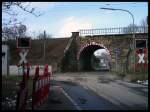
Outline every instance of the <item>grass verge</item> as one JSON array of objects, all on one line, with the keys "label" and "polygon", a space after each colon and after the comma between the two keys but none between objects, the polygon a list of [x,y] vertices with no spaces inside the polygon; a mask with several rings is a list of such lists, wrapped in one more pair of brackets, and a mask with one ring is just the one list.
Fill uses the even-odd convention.
[{"label": "grass verge", "polygon": [[138,73],[134,73],[128,72],[130,73],[124,72],[117,72],[113,71],[111,72],[113,76],[114,75],[115,75],[121,78],[121,79],[125,79],[129,81],[130,82],[136,82],[138,80],[142,80],[140,81],[147,80],[148,80],[148,73],[144,72],[142,73],[136,72]]},{"label": "grass verge", "polygon": [[[15,109],[16,99],[17,97],[17,93],[19,89],[19,83],[21,82],[23,77],[21,76],[9,75],[11,76],[2,76],[2,108],[3,110],[8,109]],[[33,78],[34,77],[29,77],[28,86],[28,99],[32,97],[32,89],[33,83],[32,85],[33,81],[32,82]]]}]

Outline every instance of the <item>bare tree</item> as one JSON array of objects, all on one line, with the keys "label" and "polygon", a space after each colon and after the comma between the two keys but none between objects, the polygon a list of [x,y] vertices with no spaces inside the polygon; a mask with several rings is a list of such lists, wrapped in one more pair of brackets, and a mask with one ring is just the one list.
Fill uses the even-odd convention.
[{"label": "bare tree", "polygon": [[8,14],[10,17],[10,18],[7,19],[5,18],[2,19],[2,24],[3,26],[12,25],[21,24],[21,21],[18,21],[17,18],[12,19],[11,17],[17,17],[16,16],[19,14],[17,12],[13,11],[13,7],[14,9],[16,7],[21,9],[21,10],[31,14],[37,17],[41,16],[43,14],[40,12],[36,13],[35,10],[35,8],[28,7],[30,6],[30,2],[2,2],[2,14]]},{"label": "bare tree", "polygon": [[6,41],[11,40],[13,40],[17,38],[18,37],[25,37],[26,35],[26,30],[27,30],[26,26],[21,24],[21,25],[9,27],[4,26],[6,27],[3,27],[2,32],[2,40]]},{"label": "bare tree", "polygon": [[133,24],[129,24],[128,26],[123,29],[123,33],[128,34],[132,34],[133,32],[133,27],[134,27],[134,32],[138,32],[138,27],[135,23],[134,25]]},{"label": "bare tree", "polygon": [[141,26],[143,26],[147,27],[148,25],[148,15],[146,18],[141,21]]},{"label": "bare tree", "polygon": [[141,21],[139,25],[139,26],[135,24],[134,23],[134,27],[133,24],[129,24],[128,26],[123,29],[123,33],[128,34],[133,33],[133,26],[134,28],[134,32],[136,33],[137,32],[141,32],[141,33],[145,32],[143,33],[148,32],[148,27],[147,29],[148,25],[148,15],[147,18],[146,18],[142,20]]},{"label": "bare tree", "polygon": [[[37,37],[39,39],[43,40],[44,38],[44,33],[39,33]],[[45,39],[53,38],[52,37],[52,35],[48,34],[46,34]]]},{"label": "bare tree", "polygon": [[140,22],[141,27],[142,26],[144,30],[144,32],[148,32],[148,28],[147,30],[148,24],[148,17],[144,19]]},{"label": "bare tree", "polygon": [[3,14],[2,19],[2,40],[7,40],[5,41],[12,39],[14,39],[19,36],[25,36],[26,30],[27,30],[26,26],[21,23],[24,23],[20,20],[18,20],[17,16],[19,16],[19,13],[15,10],[12,9],[17,8],[18,8],[22,10],[24,12],[26,12],[35,16],[36,17],[38,17],[42,15],[42,13],[40,12],[35,12],[35,8],[30,7],[30,2],[2,2],[2,16]]}]

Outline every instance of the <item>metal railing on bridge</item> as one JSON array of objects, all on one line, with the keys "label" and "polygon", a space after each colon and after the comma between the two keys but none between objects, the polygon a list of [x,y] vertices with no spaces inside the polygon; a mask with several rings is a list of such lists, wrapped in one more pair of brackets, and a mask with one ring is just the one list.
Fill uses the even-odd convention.
[{"label": "metal railing on bridge", "polygon": [[[128,27],[121,27],[117,28],[110,28],[96,29],[83,29],[79,30],[80,36],[85,36],[90,35],[88,36],[93,35],[109,35],[124,34],[132,34],[133,32],[133,28],[131,27],[132,28]],[[134,33],[148,33],[148,27],[145,27],[139,26],[134,28]]]}]

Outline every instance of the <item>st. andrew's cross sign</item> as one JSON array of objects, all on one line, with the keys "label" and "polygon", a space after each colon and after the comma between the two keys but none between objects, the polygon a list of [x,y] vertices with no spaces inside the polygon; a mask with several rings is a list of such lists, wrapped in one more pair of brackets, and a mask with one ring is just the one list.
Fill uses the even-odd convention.
[{"label": "st. andrew's cross sign", "polygon": [[24,51],[23,51],[19,53],[19,54],[21,58],[21,60],[19,62],[20,66],[23,62],[24,63],[26,64],[27,62],[26,58],[28,51],[28,50]]},{"label": "st. andrew's cross sign", "polygon": [[[23,74],[22,75],[23,77],[21,82],[20,83],[20,88],[17,94],[17,99],[16,108],[17,110],[21,110],[24,111],[26,107],[27,102],[28,90],[28,85],[27,87],[28,83],[29,73],[30,67],[29,69],[28,63],[26,59],[26,58],[28,51],[29,47],[30,49],[30,45],[31,41],[29,37],[28,39],[27,37],[25,38],[17,38],[17,49],[19,52],[19,56],[20,54],[21,60],[19,61],[19,65],[23,66],[22,67],[23,72],[22,72]],[[27,69],[26,73],[25,71],[25,65]]]},{"label": "st. andrew's cross sign", "polygon": [[17,49],[22,52],[19,52],[19,54],[21,58],[21,60],[19,62],[20,65],[24,63],[24,64],[27,63],[26,57],[28,52],[29,47],[30,49],[31,43],[31,39],[29,37],[26,37],[22,38],[17,38]]}]

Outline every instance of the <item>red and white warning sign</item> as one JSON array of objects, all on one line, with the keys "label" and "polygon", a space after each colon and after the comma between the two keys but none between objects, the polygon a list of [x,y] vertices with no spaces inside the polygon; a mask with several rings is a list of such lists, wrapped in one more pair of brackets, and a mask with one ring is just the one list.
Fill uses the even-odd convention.
[{"label": "red and white warning sign", "polygon": [[138,63],[145,63],[144,57],[144,53],[140,54],[138,54],[139,58],[139,59]]}]

